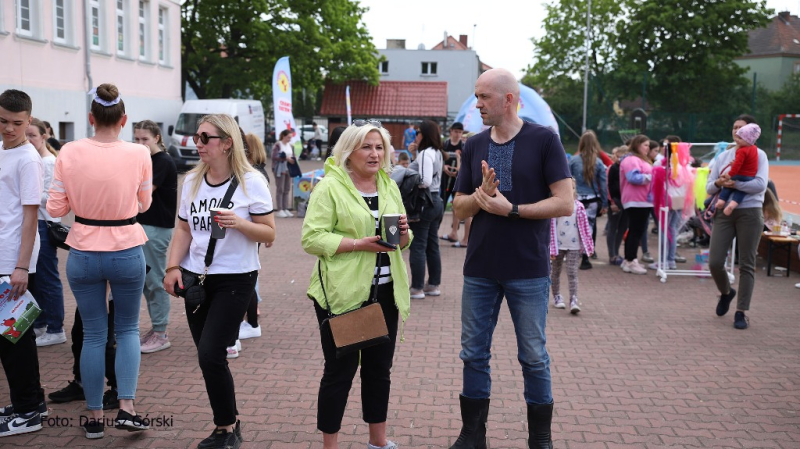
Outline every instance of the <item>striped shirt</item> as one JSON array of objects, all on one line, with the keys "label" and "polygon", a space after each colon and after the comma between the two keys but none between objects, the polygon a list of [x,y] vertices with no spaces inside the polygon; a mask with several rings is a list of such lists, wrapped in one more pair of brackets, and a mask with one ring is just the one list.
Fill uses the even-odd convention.
[{"label": "striped shirt", "polygon": [[[392,279],[390,271],[390,260],[386,252],[381,252],[377,258],[375,270],[375,274],[378,278],[378,284],[381,285],[391,283]],[[361,192],[359,192],[370,209],[375,219],[376,225],[376,235],[381,236],[378,195],[377,192],[369,194]]]}]

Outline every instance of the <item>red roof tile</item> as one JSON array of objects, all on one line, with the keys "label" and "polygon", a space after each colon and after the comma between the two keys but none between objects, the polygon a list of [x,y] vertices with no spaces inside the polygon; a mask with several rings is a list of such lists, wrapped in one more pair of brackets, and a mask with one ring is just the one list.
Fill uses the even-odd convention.
[{"label": "red roof tile", "polygon": [[396,81],[383,81],[377,86],[372,86],[363,81],[352,81],[340,84],[334,84],[328,81],[325,86],[320,112],[321,116],[346,116],[346,107],[345,92],[346,86],[350,85],[350,93],[352,113],[352,117],[389,118],[440,118],[447,117],[447,105],[448,95],[446,82],[432,82],[418,81],[414,82]]},{"label": "red roof tile", "polygon": [[749,48],[749,52],[741,57],[744,58],[758,56],[787,55],[800,55],[800,18],[786,13],[780,13],[774,17],[767,27],[750,31],[748,40]]}]

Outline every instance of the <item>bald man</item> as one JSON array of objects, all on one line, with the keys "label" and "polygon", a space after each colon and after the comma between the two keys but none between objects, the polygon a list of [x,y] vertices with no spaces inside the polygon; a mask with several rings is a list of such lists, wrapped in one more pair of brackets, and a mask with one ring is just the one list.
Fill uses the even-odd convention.
[{"label": "bald man", "polygon": [[525,122],[518,117],[519,85],[511,73],[502,69],[492,69],[482,74],[475,84],[475,94],[483,122],[490,128],[468,139],[462,152],[462,162],[455,186],[454,212],[459,219],[474,217],[463,272],[461,358],[463,362],[463,387],[460,402],[463,424],[460,435],[451,449],[486,449],[486,425],[490,398],[491,382],[489,362],[492,339],[503,297],[507,299],[517,338],[519,359],[524,377],[524,396],[527,406],[530,448],[553,448],[550,432],[553,404],[545,331],[550,281],[549,239],[551,218],[571,215],[574,206],[571,175],[564,150],[556,133],[549,128]]}]

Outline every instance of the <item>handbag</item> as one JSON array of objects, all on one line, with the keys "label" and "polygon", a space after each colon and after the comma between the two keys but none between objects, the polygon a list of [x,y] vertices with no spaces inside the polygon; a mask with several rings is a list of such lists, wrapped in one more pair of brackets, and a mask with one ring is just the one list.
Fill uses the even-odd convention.
[{"label": "handbag", "polygon": [[[195,313],[205,301],[206,295],[204,284],[205,279],[208,273],[209,267],[212,263],[217,239],[210,236],[209,245],[206,252],[204,263],[205,266],[203,274],[198,274],[185,270],[181,270],[182,274],[182,282],[184,287],[180,288],[178,283],[175,284],[174,289],[176,296],[183,297],[188,307],[194,307],[193,313]],[[238,179],[234,176],[220,204],[229,206],[231,198],[238,185]]]},{"label": "handbag", "polygon": [[71,228],[59,222],[45,221],[48,229],[48,236],[50,244],[59,248],[70,250],[70,247],[65,243],[70,229]]},{"label": "handbag", "polygon": [[297,159],[293,157],[294,161],[294,163],[289,163],[287,162],[288,173],[291,178],[297,177],[301,177],[302,175],[302,171],[300,167],[299,168],[299,163]]},{"label": "handbag", "polygon": [[[321,273],[321,261],[318,261],[318,273],[323,292],[328,317],[321,323],[320,328],[330,334],[336,348],[336,355],[337,359],[356,351],[390,341],[384,315],[381,307],[377,300],[378,285],[377,280],[377,272],[373,279],[368,300],[357,309],[338,315],[332,314],[325,291]],[[376,266],[381,255],[379,252],[376,257]]]}]

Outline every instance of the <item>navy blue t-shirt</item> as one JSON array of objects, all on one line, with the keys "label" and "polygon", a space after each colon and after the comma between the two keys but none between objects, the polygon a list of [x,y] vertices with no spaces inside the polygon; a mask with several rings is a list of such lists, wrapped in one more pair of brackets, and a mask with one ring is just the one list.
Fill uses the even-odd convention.
[{"label": "navy blue t-shirt", "polygon": [[[511,203],[521,205],[535,203],[551,197],[550,184],[572,176],[558,135],[549,128],[525,122],[517,135],[509,141],[501,144],[491,140],[491,128],[468,139],[462,152],[462,164],[456,181],[455,192],[470,195],[482,184],[481,160],[486,160],[490,168],[495,168],[496,178],[500,183],[498,188]],[[481,209],[473,219],[463,274],[467,276],[500,280],[537,278],[549,276],[550,270],[549,242],[550,220],[515,219],[487,213]]]}]

